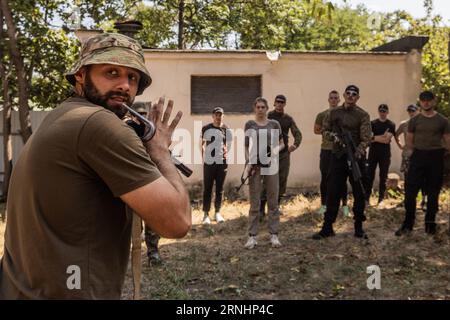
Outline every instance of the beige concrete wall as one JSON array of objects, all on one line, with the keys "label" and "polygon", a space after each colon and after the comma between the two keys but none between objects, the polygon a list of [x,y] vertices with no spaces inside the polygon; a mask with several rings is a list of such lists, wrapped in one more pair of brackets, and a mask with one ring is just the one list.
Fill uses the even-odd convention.
[{"label": "beige concrete wall", "polygon": [[[298,186],[318,184],[320,173],[318,168],[321,137],[313,134],[313,125],[317,113],[327,108],[327,93],[333,89],[338,90],[341,94],[347,84],[357,84],[361,89],[359,105],[368,111],[373,119],[377,116],[377,106],[381,103],[387,103],[391,109],[390,118],[397,123],[407,117],[404,106],[414,103],[419,92],[421,75],[420,54],[414,50],[411,54],[355,53],[283,53],[278,61],[270,63],[264,52],[184,52],[147,50],[145,54],[146,62],[152,75],[153,83],[137,100],[144,101],[156,101],[160,95],[175,100],[175,109],[183,111],[184,115],[179,127],[190,132],[195,141],[191,141],[191,150],[195,150],[199,160],[198,146],[200,131],[194,132],[194,123],[200,121],[203,125],[211,121],[211,115],[190,115],[190,75],[262,75],[262,93],[272,106],[274,98],[279,93],[285,94],[288,99],[286,111],[293,116],[303,134],[302,146],[292,154],[291,169],[288,184],[292,186]],[[233,129],[243,128],[245,122],[253,116],[231,114],[225,116],[225,122]],[[237,183],[243,167],[240,163],[230,166],[227,183]],[[202,166],[189,164],[195,170],[188,182],[199,182],[202,178]],[[392,171],[398,171],[400,159],[398,148],[393,144]],[[33,112],[31,119],[35,131],[47,112]],[[14,161],[22,147],[20,136],[13,136]],[[18,116],[13,113],[13,133],[18,131]],[[242,140],[234,145],[234,154],[243,150]],[[193,152],[188,162],[195,162]],[[1,161],[0,168],[4,167]]]},{"label": "beige concrete wall", "polygon": [[[405,106],[416,101],[420,88],[420,54],[414,51],[410,54],[338,53],[283,53],[278,61],[270,63],[264,52],[252,53],[200,53],[147,51],[145,57],[153,79],[153,84],[138,100],[153,101],[162,95],[174,100],[176,109],[183,111],[184,115],[179,127],[194,132],[194,121],[201,121],[204,125],[212,120],[210,116],[190,115],[190,75],[262,75],[262,93],[272,106],[274,98],[279,93],[285,94],[288,100],[286,111],[293,116],[303,134],[302,146],[292,154],[291,169],[288,184],[294,186],[317,184],[320,178],[319,166],[318,168],[321,137],[313,134],[313,125],[317,113],[328,107],[327,100],[328,92],[334,89],[338,90],[341,94],[347,84],[355,84],[359,86],[361,96],[359,105],[368,111],[373,119],[377,116],[377,106],[381,103],[387,103],[390,107],[390,118],[397,123],[406,117]],[[225,122],[232,128],[242,128],[251,115],[225,115]],[[242,165],[230,165],[228,182],[237,181],[242,169]],[[400,159],[398,148],[393,144],[392,171],[398,171]],[[190,165],[196,173],[187,181],[199,181],[202,177],[202,165]],[[192,142],[192,147],[198,149],[196,142]],[[195,138],[200,133],[196,131]]]}]

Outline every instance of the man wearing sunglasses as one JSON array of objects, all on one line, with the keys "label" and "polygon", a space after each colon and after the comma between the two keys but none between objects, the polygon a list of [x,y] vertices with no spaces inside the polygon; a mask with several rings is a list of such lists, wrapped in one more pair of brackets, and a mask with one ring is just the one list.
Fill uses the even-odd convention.
[{"label": "man wearing sunglasses", "polygon": [[[287,182],[290,166],[290,154],[300,146],[302,139],[302,135],[293,118],[284,111],[286,105],[287,99],[285,95],[280,94],[276,96],[274,103],[274,109],[268,113],[268,118],[279,122],[281,127],[283,142],[286,147],[281,150],[279,154],[279,203],[286,190]],[[260,216],[260,220],[262,220],[265,214],[265,207],[267,199],[265,190],[263,190],[261,195]],[[289,140],[289,129],[294,137],[294,143],[291,145],[288,144]]]},{"label": "man wearing sunglasses", "polygon": [[333,224],[336,220],[337,215],[344,185],[348,178],[352,186],[354,201],[353,207],[354,219],[354,236],[358,238],[368,238],[363,228],[363,223],[366,219],[364,214],[365,206],[365,200],[364,191],[362,185],[353,180],[353,177],[349,169],[347,155],[340,139],[337,139],[339,131],[339,127],[350,133],[355,145],[355,151],[354,155],[359,165],[362,175],[362,181],[366,181],[365,164],[365,152],[370,143],[372,134],[371,130],[369,114],[357,105],[359,97],[359,88],[354,85],[347,86],[343,95],[345,101],[343,105],[332,109],[324,120],[323,133],[328,139],[333,139],[333,147],[327,187],[326,212],[325,212],[323,225],[320,231],[313,235],[313,239],[318,240],[329,237],[334,236]]},{"label": "man wearing sunglasses", "polygon": [[390,142],[395,133],[395,123],[387,118],[389,111],[388,105],[382,103],[378,108],[379,118],[371,121],[371,126],[373,135],[371,144],[369,149],[368,162],[368,177],[367,184],[365,189],[366,193],[366,204],[369,205],[370,197],[374,181],[376,168],[379,167],[379,188],[378,205],[380,206],[384,198],[386,188],[386,184],[391,157]]},{"label": "man wearing sunglasses", "polygon": [[400,228],[396,231],[395,236],[401,236],[410,233],[413,229],[415,221],[416,205],[416,199],[419,189],[425,189],[427,193],[427,208],[425,218],[425,232],[433,236],[437,230],[435,218],[439,208],[438,204],[439,196],[443,181],[444,165],[444,154],[445,148],[450,149],[450,125],[448,119],[435,111],[436,101],[434,94],[429,91],[425,91],[420,94],[419,99],[422,110],[420,114],[410,119],[408,126],[408,132],[406,138],[406,151],[408,156],[410,156],[410,164],[406,181],[405,194],[405,218],[403,223]]},{"label": "man wearing sunglasses", "polygon": [[[314,133],[318,135],[322,135],[322,141],[320,155],[320,164],[319,164],[321,175],[320,189],[321,199],[321,206],[317,214],[324,214],[326,210],[326,200],[327,186],[328,176],[332,154],[333,145],[333,141],[328,139],[322,133],[323,123],[325,118],[329,113],[331,109],[337,107],[340,101],[339,93],[335,90],[333,90],[329,93],[328,98],[329,108],[319,113],[316,118],[314,128]],[[342,191],[342,209],[344,216],[349,216],[349,208],[347,205],[347,185],[346,182]]]}]

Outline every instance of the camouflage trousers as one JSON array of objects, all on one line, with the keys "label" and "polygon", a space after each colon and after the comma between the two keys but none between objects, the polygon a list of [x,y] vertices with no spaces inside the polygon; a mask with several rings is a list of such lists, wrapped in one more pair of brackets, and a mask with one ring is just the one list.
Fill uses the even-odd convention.
[{"label": "camouflage trousers", "polygon": [[402,154],[402,160],[400,168],[400,172],[402,172],[403,173],[405,178],[407,177],[407,173],[409,168],[410,162],[410,157],[406,156],[407,155]]},{"label": "camouflage trousers", "polygon": [[157,234],[146,225],[145,226],[144,233],[145,236],[145,240],[147,248],[147,255],[149,256],[153,253],[158,252],[158,246],[160,238],[161,237]]}]

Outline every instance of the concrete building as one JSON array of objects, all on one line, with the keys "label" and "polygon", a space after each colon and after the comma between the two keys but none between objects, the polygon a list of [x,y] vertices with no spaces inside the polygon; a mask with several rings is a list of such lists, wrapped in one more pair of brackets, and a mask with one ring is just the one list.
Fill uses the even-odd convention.
[{"label": "concrete building", "polygon": [[[245,121],[253,118],[251,101],[259,95],[268,99],[271,108],[276,94],[285,94],[288,100],[286,110],[295,120],[303,135],[302,146],[292,154],[290,175],[288,183],[289,187],[299,187],[317,185],[320,179],[319,164],[319,157],[321,137],[312,133],[316,114],[328,107],[327,99],[329,91],[336,89],[341,95],[347,84],[359,85],[361,97],[358,104],[370,113],[372,119],[377,117],[377,106],[382,103],[387,103],[390,108],[389,118],[397,123],[408,117],[405,108],[408,104],[415,103],[421,88],[421,56],[420,51],[424,44],[423,37],[411,37],[392,47],[386,48],[382,51],[358,52],[298,52],[288,51],[269,55],[264,51],[221,51],[159,50],[145,49],[145,60],[153,79],[153,84],[137,100],[154,102],[161,96],[175,100],[175,109],[183,111],[183,117],[180,124],[178,133],[190,134],[190,141],[185,141],[182,160],[194,170],[192,177],[187,180],[189,184],[202,180],[202,166],[199,162],[199,141],[201,125],[211,122],[210,110],[217,105],[223,106],[226,112],[225,122],[232,129],[243,129]],[[243,167],[241,163],[236,164],[238,155],[243,149],[243,140],[238,140],[233,147],[233,156],[228,175],[227,182],[237,184]],[[394,142],[391,171],[398,171],[400,162],[400,153]],[[17,159],[21,146],[20,137],[15,135],[13,139],[14,159]],[[42,112],[32,113],[33,131],[37,128],[43,116]],[[17,115],[13,115],[13,132],[17,132],[18,126]],[[181,153],[179,144],[175,149],[176,154]],[[421,41],[419,45],[414,39]]]}]

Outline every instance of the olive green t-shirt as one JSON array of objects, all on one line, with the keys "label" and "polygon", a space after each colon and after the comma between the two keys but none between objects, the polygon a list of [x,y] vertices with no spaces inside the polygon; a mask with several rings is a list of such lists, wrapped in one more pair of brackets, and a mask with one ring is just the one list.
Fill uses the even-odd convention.
[{"label": "olive green t-shirt", "polygon": [[[329,115],[330,108],[319,113],[316,117],[315,124],[319,125],[323,128],[324,119]],[[326,150],[332,150],[333,146],[333,142],[328,139],[327,138],[326,136],[322,135],[322,138],[321,149]]]},{"label": "olive green t-shirt", "polygon": [[435,116],[429,117],[419,114],[409,120],[408,132],[414,133],[413,145],[415,149],[422,150],[430,150],[441,149],[443,148],[442,139],[444,134],[450,133],[450,126],[449,121],[445,117],[438,113],[437,112]]},{"label": "olive green t-shirt", "polygon": [[161,174],[150,159],[137,135],[111,111],[88,102],[82,98],[74,97],[68,99],[48,114],[37,131],[31,137],[20,154],[12,175],[7,203],[8,216],[5,237],[4,255],[0,265],[0,299],[119,299],[125,276],[129,254],[131,231],[131,218],[119,196],[134,190],[159,178]]}]

